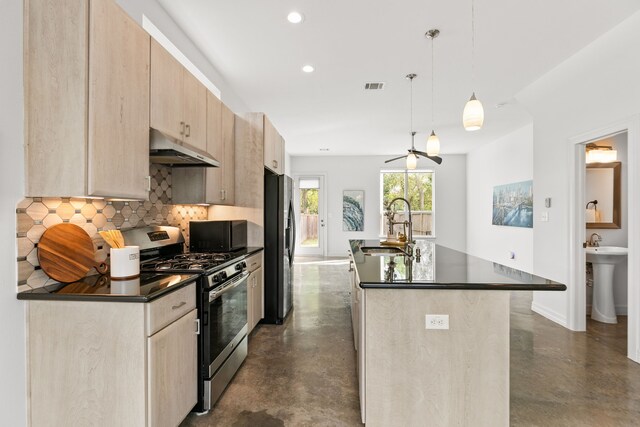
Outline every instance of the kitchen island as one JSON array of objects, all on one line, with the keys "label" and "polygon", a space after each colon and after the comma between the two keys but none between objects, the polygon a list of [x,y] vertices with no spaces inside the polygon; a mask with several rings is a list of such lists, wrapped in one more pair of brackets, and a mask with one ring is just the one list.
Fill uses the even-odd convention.
[{"label": "kitchen island", "polygon": [[382,247],[379,240],[351,240],[350,268],[352,285],[351,302],[354,343],[357,351],[360,400],[362,421],[369,426],[448,426],[452,425],[509,426],[509,320],[510,290],[565,291],[565,285],[422,240],[413,247],[413,256],[408,256],[406,248]]}]

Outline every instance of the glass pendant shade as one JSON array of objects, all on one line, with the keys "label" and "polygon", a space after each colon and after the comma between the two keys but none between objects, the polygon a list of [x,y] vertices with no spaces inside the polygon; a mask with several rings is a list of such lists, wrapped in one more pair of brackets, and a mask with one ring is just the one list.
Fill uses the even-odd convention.
[{"label": "glass pendant shade", "polygon": [[417,165],[417,160],[418,160],[416,155],[412,153],[411,153],[407,156],[406,161],[406,168],[410,170],[412,170],[416,169]]},{"label": "glass pendant shade", "polygon": [[474,92],[471,97],[464,107],[463,116],[463,123],[465,130],[469,131],[473,131],[481,129],[484,119],[484,112],[483,107],[480,101],[476,97]]},{"label": "glass pendant shade", "polygon": [[428,139],[427,142],[426,151],[429,156],[435,156],[439,155],[440,151],[440,142],[438,137],[433,130],[432,130],[431,134]]}]

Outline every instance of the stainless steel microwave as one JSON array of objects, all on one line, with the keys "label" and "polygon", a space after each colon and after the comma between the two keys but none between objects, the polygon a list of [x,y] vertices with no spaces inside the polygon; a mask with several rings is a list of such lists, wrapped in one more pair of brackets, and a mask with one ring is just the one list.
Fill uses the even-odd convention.
[{"label": "stainless steel microwave", "polygon": [[239,250],[247,247],[247,220],[222,220],[220,221],[191,221],[189,224],[189,248],[190,252],[229,252]]}]

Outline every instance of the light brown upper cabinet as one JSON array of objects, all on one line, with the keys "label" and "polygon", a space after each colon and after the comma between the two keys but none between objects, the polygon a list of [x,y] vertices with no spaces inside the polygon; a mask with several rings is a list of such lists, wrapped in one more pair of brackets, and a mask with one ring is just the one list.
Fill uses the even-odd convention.
[{"label": "light brown upper cabinet", "polygon": [[238,206],[262,209],[264,201],[264,155],[263,151],[264,143],[264,113],[248,113],[241,117],[236,117],[235,124],[235,166],[236,170],[235,177],[235,205]]},{"label": "light brown upper cabinet", "polygon": [[235,114],[213,94],[207,92],[207,151],[220,162],[220,167],[212,168],[174,168],[172,174],[172,196],[175,203],[181,204],[204,203],[222,205],[234,205],[235,199]]},{"label": "light brown upper cabinet", "polygon": [[207,203],[226,205],[233,205],[235,201],[235,131],[234,127],[235,121],[235,115],[227,106],[222,103],[213,95],[209,93],[208,98],[208,107],[213,106],[213,111],[217,111],[217,115],[208,114],[208,120],[212,120],[213,124],[208,122],[208,129],[215,129],[213,134],[207,133],[208,148],[210,153],[221,162],[220,168],[208,168],[206,172],[207,198]]},{"label": "light brown upper cabinet", "polygon": [[207,121],[207,89],[166,50],[157,41],[151,40],[151,89],[150,126],[180,141],[184,142],[204,151],[207,151],[206,129]]},{"label": "light brown upper cabinet", "polygon": [[25,86],[26,196],[97,196],[148,199],[149,151],[149,78],[150,36],[112,0],[25,0]]},{"label": "light brown upper cabinet", "polygon": [[280,135],[265,114],[264,119],[264,165],[272,171],[278,174],[284,174],[284,140]]}]

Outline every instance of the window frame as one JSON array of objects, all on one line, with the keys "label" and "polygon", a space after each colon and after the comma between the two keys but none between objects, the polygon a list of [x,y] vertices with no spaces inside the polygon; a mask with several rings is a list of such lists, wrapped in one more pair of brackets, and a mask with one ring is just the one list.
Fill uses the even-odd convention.
[{"label": "window frame", "polygon": [[[408,181],[410,173],[430,173],[432,176],[432,193],[431,195],[432,207],[431,211],[418,211],[421,212],[431,212],[432,231],[432,235],[414,235],[413,239],[435,239],[436,237],[436,183],[436,172],[432,169],[417,169],[409,170],[405,168],[401,169],[380,169],[380,176],[379,190],[380,200],[380,238],[386,238],[386,234],[385,230],[386,226],[386,219],[384,216],[384,211],[387,206],[383,206],[384,196],[384,173],[404,173],[404,192],[403,197],[408,199]],[[405,204],[405,210],[397,212],[407,212]]]}]

